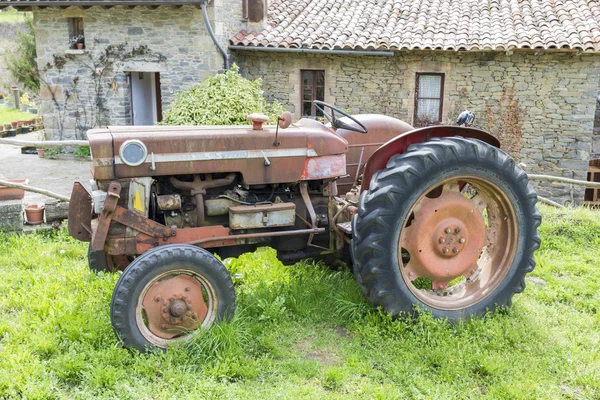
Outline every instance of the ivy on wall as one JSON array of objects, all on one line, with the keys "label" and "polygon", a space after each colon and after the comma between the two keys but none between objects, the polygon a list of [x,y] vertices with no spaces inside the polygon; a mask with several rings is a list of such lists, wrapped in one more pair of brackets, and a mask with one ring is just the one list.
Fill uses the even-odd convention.
[{"label": "ivy on wall", "polygon": [[[83,54],[54,54],[52,62],[47,63],[39,75],[41,92],[52,101],[56,115],[56,127],[59,141],[63,139],[66,116],[71,115],[75,116],[76,137],[82,137],[88,129],[108,124],[108,111],[106,104],[109,92],[118,90],[118,80],[124,77],[122,69],[125,62],[132,60],[150,62],[164,62],[166,57],[151,50],[146,46],[142,45],[128,49],[127,43],[109,45],[98,52],[95,48],[90,49]],[[65,67],[71,63],[76,64],[76,71],[85,71],[89,79],[84,81],[79,75],[68,78],[70,83],[58,85],[54,83],[64,81]]]}]

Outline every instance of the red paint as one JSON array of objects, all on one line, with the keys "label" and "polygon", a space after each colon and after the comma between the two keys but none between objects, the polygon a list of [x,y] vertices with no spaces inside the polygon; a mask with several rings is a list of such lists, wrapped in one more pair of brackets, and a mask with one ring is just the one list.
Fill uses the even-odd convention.
[{"label": "red paint", "polygon": [[417,129],[407,132],[389,141],[375,151],[368,161],[365,168],[361,188],[361,192],[368,189],[373,175],[379,170],[384,169],[388,161],[393,155],[405,153],[410,145],[425,142],[435,138],[457,136],[478,139],[496,147],[500,148],[500,143],[497,138],[486,132],[475,128],[471,128],[452,126],[436,126]]},{"label": "red paint", "polygon": [[346,154],[339,154],[337,155],[333,155],[317,157],[310,157],[305,160],[304,168],[303,168],[300,180],[314,180],[338,177],[346,175]]}]

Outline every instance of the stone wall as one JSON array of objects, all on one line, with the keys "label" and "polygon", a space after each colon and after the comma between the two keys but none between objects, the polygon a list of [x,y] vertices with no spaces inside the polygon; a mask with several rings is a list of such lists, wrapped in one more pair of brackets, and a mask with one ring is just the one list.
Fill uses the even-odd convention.
[{"label": "stone wall", "polygon": [[[53,61],[53,56],[69,54],[74,59],[68,60],[62,70],[53,68],[44,73],[41,91],[42,103],[41,110],[49,136],[56,139],[85,138],[85,130],[94,125],[94,81],[91,77],[91,71],[84,64],[91,65],[108,46],[128,43],[127,49],[144,44],[150,51],[166,57],[166,62],[149,62],[144,58],[130,60],[108,72],[107,79],[102,86],[108,112],[104,114],[100,125],[131,125],[131,97],[126,72],[130,71],[159,72],[163,114],[176,95],[219,71],[224,69],[224,59],[207,32],[200,7],[191,6],[176,7],[164,6],[153,8],[141,6],[132,8],[118,6],[111,8],[92,7],[87,9],[72,6],[66,9],[48,8],[33,12],[37,41],[38,65],[42,68]],[[228,38],[244,27],[242,19],[241,0],[214,0],[207,9],[216,36],[225,48]],[[69,18],[83,18],[86,47],[85,51],[69,50]]]},{"label": "stone wall", "polygon": [[[413,123],[416,72],[440,72],[445,74],[443,101],[443,122],[452,124],[459,112],[467,108],[476,114],[475,125],[499,135],[516,159],[527,165],[526,170],[531,173],[543,173],[585,180],[588,161],[592,156],[592,136],[600,69],[600,55],[569,52],[545,52],[541,54],[530,51],[517,51],[512,54],[485,52],[462,52],[458,53],[425,51],[396,53],[392,56],[348,56],[242,51],[236,55],[247,78],[263,78],[266,94],[281,101],[298,119],[300,110],[300,69],[322,69],[326,71],[326,101],[334,103],[352,113],[380,113],[390,115]],[[560,202],[582,202],[584,188],[560,184],[536,183],[539,195],[550,197]]]}]

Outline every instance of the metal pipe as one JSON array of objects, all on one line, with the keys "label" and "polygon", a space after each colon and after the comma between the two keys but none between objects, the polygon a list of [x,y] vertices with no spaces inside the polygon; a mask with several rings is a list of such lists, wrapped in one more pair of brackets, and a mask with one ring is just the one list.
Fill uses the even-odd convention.
[{"label": "metal pipe", "polygon": [[25,147],[51,147],[74,146],[88,146],[90,141],[84,140],[76,140],[54,141],[29,141],[14,139],[10,139],[0,138],[0,144],[5,144],[18,146]]},{"label": "metal pipe", "polygon": [[170,177],[171,184],[176,188],[182,190],[189,190],[196,200],[196,209],[197,217],[196,226],[200,227],[204,225],[204,208],[203,195],[206,189],[227,186],[234,182],[236,175],[234,172],[226,176],[228,177],[218,179],[201,181],[200,176],[195,174],[193,182],[187,182],[181,181],[174,177]]},{"label": "metal pipe", "polygon": [[64,201],[69,202],[70,198],[50,191],[48,190],[32,187],[28,185],[25,185],[7,181],[5,180],[0,180],[0,186],[4,186],[9,187],[16,188],[40,194],[58,199]]},{"label": "metal pipe", "polygon": [[221,236],[209,237],[193,241],[188,242],[185,244],[194,244],[192,245],[202,244],[208,242],[229,240],[244,239],[252,238],[273,237],[289,236],[305,234],[317,234],[325,232],[325,228],[316,228],[312,229],[308,229],[285,231],[264,232],[256,233],[244,234]]},{"label": "metal pipe", "polygon": [[208,0],[201,0],[201,7],[206,27],[213,41],[219,50],[222,54],[224,58],[225,68],[226,70],[230,68],[230,58],[225,49],[221,45],[217,39],[211,26],[208,16],[206,8]]},{"label": "metal pipe", "polygon": [[265,47],[259,46],[247,46],[231,45],[227,47],[231,50],[263,51],[268,52],[284,52],[307,53],[327,54],[336,55],[361,55],[384,56],[393,56],[395,52],[389,51],[378,51],[356,50],[338,50],[316,49],[294,48]]}]

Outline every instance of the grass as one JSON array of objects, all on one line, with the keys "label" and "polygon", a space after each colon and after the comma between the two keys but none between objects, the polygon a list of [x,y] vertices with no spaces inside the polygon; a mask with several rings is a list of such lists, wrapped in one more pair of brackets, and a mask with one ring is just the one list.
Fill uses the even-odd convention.
[{"label": "grass", "polygon": [[14,9],[10,8],[11,9],[5,9],[0,12],[0,23],[7,23],[12,24],[23,23],[25,20],[32,13],[26,12],[20,12]]},{"label": "grass", "polygon": [[29,120],[37,117],[37,115],[25,112],[8,107],[5,105],[0,105],[0,125],[4,124],[8,124],[14,121],[23,120]]},{"label": "grass", "polygon": [[0,398],[130,398],[159,399],[192,398],[275,398],[383,399],[398,398],[600,399],[600,214],[585,209],[559,210],[540,207],[545,219],[540,229],[544,243],[536,255],[538,267],[529,275],[525,292],[514,297],[513,308],[455,325],[425,315],[416,320],[392,320],[385,314],[369,307],[349,271],[334,271],[307,261],[290,267],[282,266],[268,247],[225,262],[230,271],[244,276],[235,280],[238,310],[232,323],[215,326],[187,347],[173,348],[166,354],[143,355],[123,349],[111,331],[108,305],[118,275],[91,273],[86,266],[86,245],[69,238],[63,231],[50,235],[3,236],[0,240]]}]

